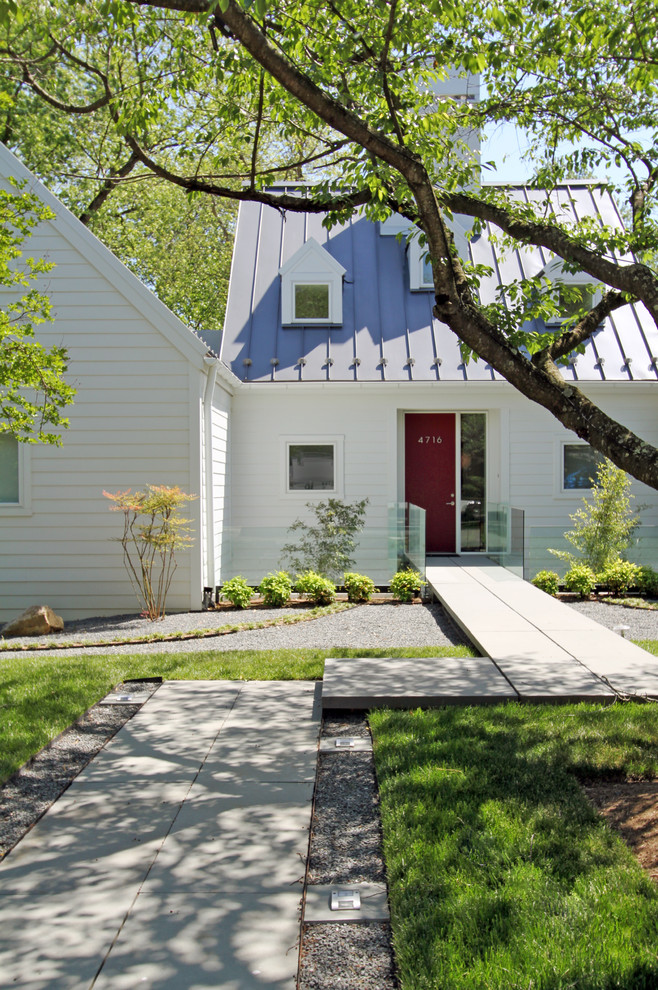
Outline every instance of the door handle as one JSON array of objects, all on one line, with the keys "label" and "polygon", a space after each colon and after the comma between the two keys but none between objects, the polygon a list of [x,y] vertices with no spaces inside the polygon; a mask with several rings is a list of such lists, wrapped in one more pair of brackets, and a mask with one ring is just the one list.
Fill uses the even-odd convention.
[{"label": "door handle", "polygon": [[454,506],[455,504],[455,500],[454,500],[444,503],[449,506]]}]

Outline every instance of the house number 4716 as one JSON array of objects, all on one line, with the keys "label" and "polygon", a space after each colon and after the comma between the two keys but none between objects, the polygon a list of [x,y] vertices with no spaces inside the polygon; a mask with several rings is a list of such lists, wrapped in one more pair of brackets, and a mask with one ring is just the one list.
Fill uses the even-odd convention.
[{"label": "house number 4716", "polygon": [[423,444],[439,443],[437,444],[443,443],[441,435],[436,435],[434,436],[420,436],[417,442]]}]

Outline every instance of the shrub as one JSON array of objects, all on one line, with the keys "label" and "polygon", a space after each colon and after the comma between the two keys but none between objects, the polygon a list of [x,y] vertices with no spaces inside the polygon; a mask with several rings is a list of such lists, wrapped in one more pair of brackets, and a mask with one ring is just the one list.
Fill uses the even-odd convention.
[{"label": "shrub", "polygon": [[409,602],[419,593],[423,583],[421,576],[418,572],[411,570],[400,570],[391,578],[390,587],[391,592],[395,598],[403,602]]},{"label": "shrub", "polygon": [[542,570],[535,575],[531,582],[537,588],[552,596],[557,596],[559,585],[559,578],[557,572],[546,570]]},{"label": "shrub", "polygon": [[596,577],[592,569],[586,564],[574,564],[565,575],[563,581],[564,587],[569,591],[577,592],[581,598],[588,598],[596,584]]},{"label": "shrub", "polygon": [[134,590],[146,616],[152,621],[164,617],[167,596],[176,567],[175,551],[191,547],[193,541],[187,525],[191,521],[179,516],[181,506],[197,497],[185,493],[177,487],[147,485],[144,490],[133,492],[129,489],[113,493],[103,492],[114,504],[110,509],[124,512],[124,533],[116,540],[122,544],[124,563]]},{"label": "shrub", "polygon": [[640,524],[636,514],[631,511],[630,503],[633,496],[629,494],[630,480],[623,470],[619,469],[609,461],[605,461],[598,468],[590,500],[583,498],[583,507],[570,516],[575,528],[565,533],[565,537],[581,555],[577,558],[570,551],[549,549],[549,552],[570,564],[585,563],[598,573],[617,560],[630,544],[633,531]]},{"label": "shrub", "polygon": [[639,569],[637,565],[628,561],[619,560],[607,566],[598,576],[599,583],[603,584],[614,594],[625,594],[630,588],[635,586],[637,582]]},{"label": "shrub", "polygon": [[270,574],[263,578],[259,586],[258,591],[262,595],[265,605],[269,607],[279,608],[284,606],[289,599],[292,589],[292,583],[290,577],[286,571],[279,571]]},{"label": "shrub", "polygon": [[353,602],[364,602],[369,601],[375,589],[374,583],[370,577],[356,573],[344,573],[344,586],[347,593],[348,601]]},{"label": "shrub", "polygon": [[235,608],[242,609],[246,608],[250,604],[252,596],[252,589],[242,576],[235,576],[224,583],[221,590],[222,596],[226,598],[232,603]]},{"label": "shrub", "polygon": [[282,562],[287,564],[294,572],[312,571],[335,579],[354,563],[352,555],[356,546],[355,536],[363,528],[368,498],[349,505],[336,498],[314,503],[310,502],[305,505],[315,516],[315,525],[298,518],[289,528],[288,534],[299,534],[298,542],[286,544],[282,549]]},{"label": "shrub", "polygon": [[297,592],[312,601],[317,605],[326,605],[330,604],[335,600],[336,594],[336,588],[332,581],[313,571],[307,571],[299,576],[296,582],[295,588]]},{"label": "shrub", "polygon": [[645,565],[638,568],[637,585],[641,593],[649,597],[658,597],[658,573],[650,566]]}]

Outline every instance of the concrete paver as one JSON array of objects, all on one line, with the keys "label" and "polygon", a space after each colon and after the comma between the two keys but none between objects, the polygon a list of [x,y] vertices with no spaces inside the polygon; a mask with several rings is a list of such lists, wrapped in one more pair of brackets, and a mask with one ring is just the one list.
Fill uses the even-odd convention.
[{"label": "concrete paver", "polygon": [[[305,923],[347,923],[389,920],[390,914],[388,904],[387,889],[385,885],[362,882],[358,883],[323,885],[308,885],[306,892],[304,916]],[[331,894],[335,891],[358,891],[360,895],[360,909],[331,910]]]},{"label": "concrete paver", "polygon": [[449,704],[470,704],[499,702],[518,699],[518,695],[489,658],[378,658],[336,659],[326,659],[323,683],[323,707],[328,708],[354,708],[368,709],[376,707],[437,707]]},{"label": "concrete paver", "polygon": [[[492,658],[505,672],[524,697],[556,699],[560,694],[557,686],[564,683],[569,698],[572,687],[576,697],[589,697],[589,689],[597,691],[578,666],[584,666],[596,677],[605,679],[614,691],[658,698],[658,670],[655,660],[640,648],[547,595],[492,561],[468,556],[457,558],[434,558],[428,562],[427,579],[440,600],[445,602],[453,618],[483,654]],[[556,663],[560,673],[552,686],[547,684],[547,672]],[[490,616],[498,607],[504,621],[492,623]],[[574,664],[573,672],[567,674],[569,662]],[[510,611],[515,612],[518,618],[510,619]],[[469,591],[474,603],[469,606]]]},{"label": "concrete paver", "polygon": [[266,987],[278,990],[294,990],[298,965],[301,889],[259,890],[236,889],[223,890],[220,897],[215,891],[195,891],[180,893],[145,891],[140,893],[94,986],[94,990],[136,990],[143,987],[149,990],[262,990]]},{"label": "concrete paver", "polygon": [[536,703],[578,702],[582,701],[597,702],[612,701],[615,696],[611,688],[593,674],[584,666],[576,662],[570,657],[566,659],[534,659],[530,665],[527,658],[507,658],[495,660],[497,666],[514,686],[521,700]]},{"label": "concrete paver", "polygon": [[[213,682],[166,682],[75,780],[71,787],[0,864],[0,969],[2,985],[39,990],[140,987],[239,990],[271,988],[293,990],[297,967],[301,899],[309,832],[320,710],[318,687],[307,683]],[[271,721],[274,739],[267,738]]]}]

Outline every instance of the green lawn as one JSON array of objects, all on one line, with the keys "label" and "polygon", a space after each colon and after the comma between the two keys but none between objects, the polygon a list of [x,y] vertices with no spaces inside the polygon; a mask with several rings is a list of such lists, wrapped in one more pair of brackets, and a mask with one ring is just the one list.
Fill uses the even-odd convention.
[{"label": "green lawn", "polygon": [[[409,712],[376,712],[371,715],[378,775],[395,947],[403,990],[651,990],[658,986],[658,892],[625,846],[590,807],[578,785],[578,778],[599,779],[611,776],[658,778],[658,705],[618,704],[611,705],[537,706],[515,704]],[[92,653],[74,658],[35,656],[0,658],[0,780],[7,776],[113,686],[130,677],[276,679],[320,679],[326,656],[419,656],[472,655],[467,648],[389,650],[312,650],[107,656]],[[658,642],[639,644],[658,656]]]},{"label": "green lawn", "polygon": [[629,850],[587,803],[577,778],[594,779],[620,775],[642,778],[658,777],[658,704],[617,704],[606,708],[594,705],[562,706],[504,705],[408,712],[371,713],[396,953],[403,990],[641,990],[658,987],[658,889],[644,874]]},{"label": "green lawn", "polygon": [[325,657],[333,656],[469,656],[474,654],[466,647],[378,650],[299,650],[204,652],[200,653],[103,655],[93,652],[73,658],[58,655],[24,654],[17,658],[0,657],[0,782],[6,780],[15,770],[117,684],[132,677],[160,676],[166,679],[236,679],[253,680],[320,679],[323,674]]}]

